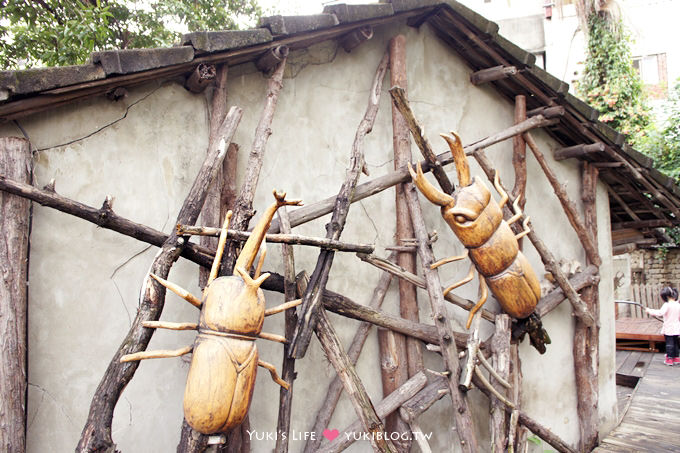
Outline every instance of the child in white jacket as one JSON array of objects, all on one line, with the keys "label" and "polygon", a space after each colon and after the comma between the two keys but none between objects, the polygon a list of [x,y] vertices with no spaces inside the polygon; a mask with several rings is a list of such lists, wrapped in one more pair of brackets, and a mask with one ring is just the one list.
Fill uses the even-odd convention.
[{"label": "child in white jacket", "polygon": [[663,317],[663,325],[661,333],[665,335],[666,351],[665,365],[676,365],[680,365],[680,346],[679,342],[680,328],[680,302],[678,302],[678,291],[670,287],[664,287],[661,291],[660,295],[664,303],[661,308],[657,310],[648,308],[645,308],[646,312],[651,315]]}]

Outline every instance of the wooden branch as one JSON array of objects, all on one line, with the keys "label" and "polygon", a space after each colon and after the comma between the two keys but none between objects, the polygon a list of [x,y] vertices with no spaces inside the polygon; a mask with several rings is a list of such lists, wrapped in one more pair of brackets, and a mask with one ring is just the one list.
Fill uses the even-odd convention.
[{"label": "wooden branch", "polygon": [[[417,119],[416,119],[406,95],[405,89],[400,86],[393,86],[389,91],[392,97],[393,102],[393,106],[397,108],[411,133],[415,142],[426,161],[430,164],[430,168],[435,178],[444,192],[448,194],[453,193],[454,187],[443,169],[442,165],[434,151],[429,141],[424,135],[422,126]],[[395,159],[395,170],[404,165],[403,159]],[[408,155],[410,156],[410,149]]]},{"label": "wooden branch", "polygon": [[478,354],[480,341],[479,337],[480,313],[475,313],[472,320],[470,328],[470,332],[466,346],[465,364],[462,368],[459,380],[458,387],[462,392],[466,392],[470,389],[473,376],[476,369],[478,360],[477,357]]},{"label": "wooden branch", "polygon": [[[377,332],[379,350],[380,366],[383,395],[385,397],[395,391],[408,380],[408,369],[406,344],[404,336],[391,330],[379,328]],[[385,418],[385,432],[391,435],[394,433],[398,433],[398,439],[393,440],[394,444],[398,451],[407,453],[410,449],[410,440],[411,435],[410,428],[395,410]]]},{"label": "wooden branch", "polygon": [[[289,386],[289,390],[280,389],[277,425],[277,433],[275,453],[288,453],[288,436],[290,429],[290,424],[295,374],[295,360],[289,357],[285,348],[283,350],[282,378]],[[282,255],[284,263],[284,293],[286,301],[292,301],[297,297],[294,255],[292,246],[285,243],[282,247]],[[297,321],[297,315],[295,310],[286,310],[285,315],[285,337],[290,343]],[[281,206],[277,212],[281,223],[282,232],[290,233],[290,225],[286,206]]]},{"label": "wooden branch", "polygon": [[438,271],[430,267],[435,261],[431,246],[428,242],[428,233],[414,184],[407,184],[405,191],[410,214],[414,228],[415,236],[418,241],[418,251],[425,276],[430,303],[439,339],[439,343],[445,367],[448,372],[448,382],[450,394],[455,409],[454,414],[455,424],[463,452],[478,452],[478,447],[471,413],[466,399],[458,387],[457,382],[460,371],[458,359],[458,351],[455,343],[439,278]]},{"label": "wooden branch", "polygon": [[604,143],[598,142],[599,143],[587,144],[582,144],[558,149],[553,152],[553,156],[556,161],[559,161],[571,158],[582,158],[596,153],[600,153],[604,151],[605,147]]},{"label": "wooden branch", "polygon": [[552,106],[548,107],[544,106],[531,110],[526,113],[527,117],[532,117],[540,114],[546,118],[552,118],[561,117],[565,115],[566,111],[564,106]]},{"label": "wooden branch", "polygon": [[[0,286],[0,338],[2,342],[0,353],[0,435],[0,450],[22,452],[26,451],[27,363],[28,272],[30,216],[31,204],[29,200],[7,193],[0,192],[0,260],[3,276]],[[17,137],[2,137],[0,141],[0,173],[29,185],[32,175],[32,166],[29,140]]]},{"label": "wooden branch", "polygon": [[[261,168],[263,163],[265,150],[268,139],[272,132],[271,125],[278,100],[279,94],[283,86],[283,75],[286,64],[286,57],[281,62],[268,81],[265,105],[261,113],[255,132],[252,148],[249,155],[247,169],[244,177],[244,181],[234,205],[233,214],[230,224],[234,230],[247,230],[248,224],[254,213],[252,206]],[[234,271],[233,267],[239,252],[239,243],[235,241],[228,241],[222,260],[220,275],[231,275]]]},{"label": "wooden branch", "polygon": [[618,245],[613,247],[612,250],[612,255],[615,256],[633,252],[634,251],[638,249],[638,245],[635,243],[630,243],[628,244]]},{"label": "wooden branch", "polygon": [[[545,296],[540,299],[534,312],[540,317],[542,317],[556,308],[564,301],[566,297],[562,288],[558,287]],[[584,288],[593,285],[599,281],[598,267],[592,265],[585,268],[585,270],[574,275],[568,282],[575,291],[579,291]]]},{"label": "wooden branch", "polygon": [[417,419],[420,415],[426,411],[437,401],[449,393],[448,386],[448,381],[445,377],[437,376],[430,380],[428,385],[407,401],[401,405],[400,412],[408,424]]},{"label": "wooden branch", "polygon": [[186,79],[184,85],[186,89],[195,94],[203,92],[207,87],[215,81],[216,77],[216,69],[214,65],[201,63],[197,65]]},{"label": "wooden branch", "polygon": [[336,334],[327,317],[325,310],[318,310],[317,320],[314,330],[327,357],[335,369],[360,420],[360,424],[369,435],[369,441],[375,451],[382,452],[398,452],[390,439],[386,439],[383,433],[385,429],[380,417],[377,413],[365,389]]},{"label": "wooden branch", "polygon": [[[213,67],[213,80],[215,80],[215,86],[213,90],[210,113],[210,125],[208,147],[208,152],[218,144],[219,128],[226,114],[227,106],[227,86],[228,66],[223,64],[217,68]],[[201,222],[206,225],[222,225],[223,216],[221,216],[222,204],[221,194],[224,183],[224,165],[219,170],[210,188],[201,212]],[[210,250],[216,250],[218,242],[216,238],[206,237],[201,237],[198,244]],[[199,285],[201,289],[206,286],[210,272],[209,268],[200,267],[199,272]],[[228,153],[223,163],[229,158]]]},{"label": "wooden branch", "polygon": [[[523,210],[526,203],[526,189],[527,179],[526,156],[526,144],[523,136],[519,134],[513,137],[513,156],[512,160],[515,174],[515,182],[512,192],[515,197],[521,197],[519,206]],[[516,125],[526,120],[526,97],[522,95],[515,96],[515,102],[514,119]],[[516,234],[521,232],[514,229]],[[513,226],[519,227],[516,222]],[[520,250],[521,248],[521,238],[520,240]]]},{"label": "wooden branch", "polygon": [[[143,283],[137,315],[126,337],[112,359],[94,395],[86,423],[76,450],[78,452],[100,451],[103,447],[113,449],[114,445],[111,436],[111,425],[115,406],[123,390],[132,378],[138,366],[138,362],[120,363],[120,358],[124,355],[146,350],[154,330],[142,327],[143,321],[155,321],[159,319],[163,308],[165,292],[164,287],[147,275]],[[207,156],[178,214],[177,223],[194,223],[198,217],[209,187],[226,154],[227,146],[236,130],[242,114],[242,109],[233,106],[221,126],[221,146],[216,147],[211,154]],[[173,233],[165,242],[151,265],[149,272],[166,279],[173,263],[179,258],[184,241]]]},{"label": "wooden branch", "polygon": [[[304,453],[313,453],[317,451],[321,443],[323,430],[327,428],[341,395],[343,388],[339,377],[337,376],[331,381],[322,404],[316,415],[314,425],[310,432],[316,433],[307,442],[305,446]],[[360,355],[369,333],[373,325],[371,322],[365,321],[358,326],[347,353],[352,365],[355,365]],[[382,273],[372,295],[370,304],[368,308],[372,309],[374,315],[379,312],[392,279],[392,275],[388,273]],[[394,255],[390,255],[390,259],[394,259]],[[329,306],[325,304],[325,308],[329,310]]]},{"label": "wooden branch", "polygon": [[[393,392],[391,393],[376,405],[376,412],[380,418],[384,418],[398,409],[403,404],[413,397],[422,389],[427,385],[427,379],[426,374],[422,371],[415,375]],[[356,421],[344,430],[331,442],[316,451],[319,453],[335,453],[340,452],[347,448],[355,441],[354,434],[362,432],[362,427],[360,422]],[[372,432],[363,430],[369,434],[370,440]],[[385,433],[380,433],[383,438]]]},{"label": "wooden branch", "polygon": [[[569,282],[557,263],[554,256],[550,250],[537,235],[532,228],[527,236],[534,246],[544,264],[545,268],[552,273],[559,286],[563,290],[573,307],[575,315],[581,319],[587,324],[591,325],[595,322],[593,316],[588,311],[584,303]],[[478,163],[485,173],[489,181],[493,181],[496,174],[496,171],[484,152],[480,149],[475,152],[474,156]],[[509,194],[510,199],[508,204],[514,203],[514,196]],[[522,221],[526,220],[526,215],[522,214]],[[506,192],[508,191],[500,184]]]},{"label": "wooden branch", "polygon": [[475,72],[470,75],[470,81],[473,85],[478,86],[485,83],[504,79],[515,75],[519,72],[515,66],[505,66],[502,65],[480,70]]},{"label": "wooden branch", "polygon": [[569,198],[564,187],[560,184],[559,180],[547,163],[543,155],[538,148],[538,146],[529,132],[525,132],[524,137],[528,145],[549,181],[562,206],[586,253],[587,257],[591,263],[597,266],[601,264],[599,253],[591,235],[587,231],[584,222],[578,213],[575,205]]},{"label": "wooden branch", "polygon": [[[387,389],[383,385],[383,395],[386,395],[423,369],[423,356],[421,343],[413,338],[391,334],[395,340],[397,349],[402,348],[401,343],[405,343],[406,357],[399,358],[399,368],[406,368],[405,372],[398,372],[403,378],[394,382],[394,386]],[[398,169],[412,160],[409,132],[410,122],[393,104],[392,111],[394,168]],[[405,35],[398,35],[389,40],[390,66],[390,82],[393,87],[402,87],[401,91],[404,96],[407,85],[406,39]],[[404,195],[402,185],[396,185],[395,190],[396,243],[413,238],[413,230]],[[401,316],[415,322],[419,322],[419,312],[416,287],[410,283],[399,279],[399,303]],[[412,272],[416,273],[416,248],[408,252],[401,252],[397,254],[397,264]],[[391,416],[399,426],[402,433],[408,433],[409,428],[398,414]],[[411,443],[402,439],[396,444],[400,451],[409,451]],[[434,152],[430,152],[434,162],[438,164]],[[434,166],[435,175],[438,170],[443,170]],[[386,357],[381,357],[382,364]],[[388,429],[392,426],[388,422]]]},{"label": "wooden branch", "polygon": [[[500,379],[507,382],[510,378],[511,355],[511,318],[506,314],[498,314],[496,320],[494,333],[491,344],[493,364]],[[505,409],[502,403],[493,397],[491,403],[491,429],[492,451],[495,453],[502,453],[508,451],[508,434]],[[492,376],[491,383],[493,385],[500,382]]]},{"label": "wooden branch", "polygon": [[[552,119],[547,119],[540,114],[521,123],[464,147],[467,155],[472,155],[475,151],[480,150],[513,137],[526,131],[555,124],[558,120]],[[402,165],[400,169],[357,186],[351,198],[351,202],[356,202],[381,192],[397,184],[410,181],[410,175],[406,167]],[[290,211],[291,226],[294,227],[331,213],[335,204],[336,196]],[[437,155],[437,159],[443,166],[454,162],[450,150]],[[270,233],[280,232],[278,222],[275,218],[269,230]],[[431,171],[427,161],[420,161],[424,173]]]},{"label": "wooden branch", "polygon": [[[332,250],[347,252],[370,253],[374,252],[375,246],[368,244],[353,244],[331,239],[305,236],[293,234],[266,234],[265,241],[271,243],[279,243],[293,245],[301,245],[312,246]],[[214,227],[207,227],[184,225],[177,225],[177,234],[181,236],[189,236],[194,235],[219,237],[221,229]],[[239,241],[245,241],[250,237],[251,232],[228,229],[227,234],[227,238]]]},{"label": "wooden branch", "polygon": [[[355,137],[350,158],[350,164],[344,181],[336,198],[331,220],[326,227],[327,231],[326,238],[334,240],[338,240],[344,228],[351,201],[361,172],[364,165],[364,138],[372,130],[378,110],[382,84],[389,63],[389,53],[385,53],[377,69],[371,89],[367,108],[365,114],[358,127]],[[316,314],[321,306],[321,297],[327,282],[334,256],[334,252],[330,250],[324,250],[320,253],[307,290],[304,295],[297,327],[290,346],[290,356],[298,359],[304,357],[311,338],[311,334],[315,323]]]},{"label": "wooden branch", "polygon": [[[376,267],[426,290],[427,286],[425,279],[412,273],[407,271],[401,267],[384,259],[377,257],[373,255],[357,254],[360,259]],[[469,311],[474,307],[475,303],[466,299],[457,296],[450,291],[445,297],[446,300],[456,305]],[[491,322],[495,322],[495,314],[485,309],[480,309],[479,311],[484,319]]]},{"label": "wooden branch", "polygon": [[614,199],[624,210],[633,220],[638,221],[640,220],[639,216],[634,212],[622,198],[609,184],[605,184],[610,197],[614,198]]}]

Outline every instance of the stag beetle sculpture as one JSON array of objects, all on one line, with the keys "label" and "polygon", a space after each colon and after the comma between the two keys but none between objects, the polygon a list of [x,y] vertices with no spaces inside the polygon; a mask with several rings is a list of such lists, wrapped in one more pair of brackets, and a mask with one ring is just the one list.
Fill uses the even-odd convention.
[{"label": "stag beetle sculpture", "polygon": [[198,334],[192,346],[174,351],[151,351],[125,355],[121,359],[121,363],[152,358],[175,357],[193,351],[183,402],[185,419],[192,428],[203,434],[224,432],[241,423],[247,414],[251,399],[258,365],[268,369],[274,381],[288,390],[288,384],[279,377],[274,366],[259,359],[255,339],[261,338],[284,342],[286,338],[262,332],[264,317],[298,305],[300,300],[292,301],[265,311],[264,296],[260,286],[271,274],[260,274],[266,251],[264,246],[253,279],[248,272],[252,265],[275,213],[280,206],[302,204],[299,200],[285,201],[285,193],[274,192],[276,201],[268,208],[248,239],[235,264],[233,275],[216,278],[226,241],[226,234],[232,211],[227,213],[209,278],[201,301],[185,290],[157,276],[150,274],[159,283],[201,309],[199,324],[152,322],[144,322],[145,327],[181,330],[198,329]]},{"label": "stag beetle sculpture", "polygon": [[466,325],[468,329],[474,315],[486,301],[489,288],[505,312],[517,319],[530,335],[532,343],[541,353],[545,352],[545,343],[550,343],[550,339],[542,328],[540,321],[533,312],[540,297],[540,286],[535,273],[528,261],[519,249],[518,239],[529,233],[528,217],[524,220],[522,233],[515,235],[509,226],[522,217],[518,196],[513,206],[516,214],[506,222],[503,218],[502,209],[509,199],[508,195],[500,185],[499,176],[495,174],[494,185],[502,199],[499,203],[493,199],[487,186],[477,178],[471,178],[469,166],[459,136],[452,132],[453,137],[442,134],[452,152],[459,180],[459,188],[451,195],[441,192],[425,179],[419,163],[415,172],[409,163],[409,170],[415,184],[428,200],[441,207],[442,216],[467,250],[463,255],[446,258],[432,264],[433,269],[444,264],[470,257],[472,264],[465,278],[445,289],[444,294],[474,279],[475,271],[479,274],[481,295],[477,303],[470,312]]}]

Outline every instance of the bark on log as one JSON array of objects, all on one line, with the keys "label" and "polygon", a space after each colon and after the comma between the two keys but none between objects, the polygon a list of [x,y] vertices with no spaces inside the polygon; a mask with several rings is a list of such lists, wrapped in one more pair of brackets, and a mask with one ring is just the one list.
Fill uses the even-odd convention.
[{"label": "bark on log", "polygon": [[[281,378],[289,384],[289,389],[281,388],[280,392],[275,453],[288,453],[288,436],[290,429],[290,424],[295,374],[295,360],[289,357],[285,347],[283,353],[283,363],[281,371]],[[282,245],[282,252],[284,267],[284,289],[285,301],[291,301],[297,298],[295,268],[293,248],[289,245]],[[297,322],[297,315],[295,309],[285,310],[285,337],[290,342]],[[286,205],[278,209],[278,215],[281,222],[282,231],[290,234],[290,225]]]},{"label": "bark on log", "polygon": [[[538,236],[532,228],[527,236],[534,246],[545,266],[546,270],[550,271],[572,305],[575,315],[581,319],[588,325],[593,325],[595,321],[585,305],[569,282],[557,263],[553,254]],[[479,149],[473,155],[489,180],[493,181],[496,174],[496,171],[483,150]],[[510,200],[508,204],[514,203],[514,197],[509,193]],[[521,221],[526,220],[526,215],[523,215]],[[507,191],[501,184],[504,190]]]},{"label": "bark on log", "polygon": [[[144,281],[140,297],[139,310],[130,330],[112,359],[94,395],[86,423],[76,450],[79,452],[112,451],[116,449],[111,436],[111,425],[115,406],[123,390],[136,372],[139,362],[120,363],[120,356],[145,350],[155,330],[142,327],[143,321],[155,321],[159,319],[164,305],[165,288],[147,275]],[[236,130],[243,111],[237,107],[232,107],[221,127],[221,146],[215,148],[211,154],[207,156],[178,214],[177,223],[194,223],[198,217],[209,187],[226,154],[228,144]],[[171,266],[179,257],[185,241],[172,233],[154,259],[149,272],[164,278],[168,276]]]},{"label": "bark on log", "polygon": [[[326,429],[334,412],[343,390],[342,384],[339,377],[337,376],[331,381],[322,404],[316,415],[314,425],[310,432],[316,433],[307,442],[305,446],[304,453],[313,453],[317,451],[323,439],[322,434],[324,429]],[[371,322],[363,321],[358,327],[348,350],[347,353],[352,365],[356,365],[364,344],[373,325]],[[382,273],[378,283],[373,292],[369,308],[375,310],[374,314],[379,313],[378,311],[382,304],[392,279],[391,273]],[[330,309],[326,302],[329,299],[324,298],[325,309]],[[389,257],[394,260],[394,254]]]},{"label": "bark on log", "polygon": [[[326,226],[328,239],[338,240],[343,230],[358,179],[364,166],[364,140],[366,135],[371,132],[377,115],[382,85],[387,69],[390,55],[386,52],[378,66],[370,92],[367,109],[360,123],[356,133],[350,157],[350,162],[345,179],[336,198],[331,220]],[[298,359],[304,357],[311,338],[312,331],[316,322],[316,315],[321,307],[321,297],[327,282],[334,256],[334,252],[325,250],[320,252],[315,269],[311,277],[310,283],[303,297],[298,324],[292,341],[290,345],[290,356]]]},{"label": "bark on log", "polygon": [[[510,381],[510,370],[511,356],[510,352],[511,328],[511,318],[506,314],[498,314],[495,325],[496,329],[491,343],[493,363],[496,373],[506,381]],[[507,418],[503,403],[496,398],[492,398],[491,403],[491,437],[492,451],[495,453],[503,453],[507,451],[508,443]],[[491,384],[497,387],[497,381],[491,376]],[[506,397],[506,392],[501,390]],[[511,400],[514,395],[510,395]]]},{"label": "bark on log", "polygon": [[[566,299],[564,292],[561,288],[558,287],[539,300],[539,301],[535,310],[536,314],[542,317],[556,308]],[[584,288],[591,285],[596,284],[599,280],[598,268],[593,265],[587,267],[584,271],[578,273],[568,280],[570,284],[575,291],[579,291]]]},{"label": "bark on log", "polygon": [[405,191],[410,214],[413,224],[422,268],[425,275],[432,312],[437,330],[444,364],[449,373],[447,378],[451,397],[455,409],[454,414],[455,424],[463,452],[478,452],[477,442],[471,413],[466,399],[458,387],[458,379],[460,371],[458,352],[451,327],[438,273],[436,269],[430,269],[431,264],[435,262],[431,246],[428,242],[429,237],[414,184],[408,184]]},{"label": "bark on log", "polygon": [[[526,189],[527,179],[526,156],[526,144],[523,136],[519,134],[513,137],[513,156],[512,160],[515,174],[515,181],[512,193],[515,197],[521,196],[519,207],[523,210],[526,203]],[[522,95],[515,96],[515,102],[514,119],[516,125],[526,120],[526,97]],[[521,239],[520,241],[520,251],[521,249]],[[517,225],[516,222],[513,226]],[[519,231],[514,232],[519,233]]]},{"label": "bark on log", "polygon": [[[376,248],[372,245],[366,244],[355,244],[324,238],[320,238],[291,234],[285,234],[280,233],[265,235],[264,241],[271,243],[279,243],[293,245],[305,245],[346,252],[371,253]],[[202,236],[219,237],[222,228],[181,225],[177,225],[177,234],[181,236],[199,235]],[[242,241],[246,241],[251,236],[251,232],[227,229],[227,238]]]},{"label": "bark on log", "polygon": [[[411,161],[411,142],[409,138],[409,128],[408,121],[392,104],[392,147],[394,151],[394,170],[398,169],[402,166]],[[398,34],[389,41],[390,61],[390,85],[401,87],[405,92],[408,82],[406,71],[406,37]],[[400,362],[407,368],[407,373],[401,373],[404,377],[394,384],[398,386],[402,384],[410,377],[423,369],[423,352],[420,342],[412,338],[408,338],[392,333],[398,349],[402,347],[399,343],[405,342],[406,356]],[[413,228],[406,204],[403,185],[399,184],[395,187],[396,243],[401,244],[403,240],[411,240],[413,236]],[[399,280],[399,308],[402,317],[415,322],[419,321],[418,308],[418,296],[414,285],[403,280]],[[397,254],[397,264],[411,272],[416,272],[416,249],[410,252],[401,252]],[[402,433],[408,433],[408,427],[397,414],[394,418],[400,426]],[[401,442],[405,445],[396,445],[401,450],[409,451],[411,442]],[[386,392],[383,385],[383,395],[390,393],[395,387],[389,388],[390,392]]]},{"label": "bark on log", "polygon": [[[387,396],[396,390],[408,380],[408,369],[406,344],[404,336],[391,330],[379,328],[377,333],[379,348],[379,352],[383,397]],[[405,453],[409,452],[411,443],[408,439],[410,438],[410,428],[401,418],[400,414],[396,411],[385,417],[385,432],[389,434],[398,433],[398,439],[394,440],[394,443],[399,452]],[[409,437],[401,437],[405,435]]]},{"label": "bark on log", "polygon": [[[573,350],[575,374],[577,393],[577,411],[579,415],[580,451],[589,452],[597,445],[599,434],[599,385],[598,381],[599,353],[599,297],[597,283],[584,289],[582,293],[582,298],[595,319],[595,325],[588,327],[576,319],[573,343]],[[597,248],[597,230],[596,197],[598,173],[597,168],[584,162],[582,168],[582,198],[584,206],[585,228]],[[594,264],[588,260],[586,264]]]},{"label": "bark on log", "polygon": [[555,160],[559,161],[571,158],[582,158],[595,153],[603,152],[605,147],[604,143],[598,142],[599,143],[587,144],[582,144],[559,149],[555,150],[553,154]]},{"label": "bark on log", "polygon": [[569,221],[576,233],[585,250],[588,260],[593,264],[598,266],[602,263],[596,246],[591,235],[587,230],[583,220],[580,217],[574,204],[569,198],[564,188],[560,183],[557,177],[547,163],[544,157],[530,133],[526,132],[523,135],[528,145],[549,181],[562,206]]},{"label": "bark on log", "polygon": [[501,65],[499,66],[483,69],[475,72],[470,75],[470,82],[476,86],[489,82],[504,79],[516,75],[518,72],[517,68],[513,66],[505,66]]},{"label": "bark on log", "polygon": [[[407,401],[412,398],[422,389],[427,385],[427,379],[426,374],[422,371],[415,375],[394,391],[387,396],[376,405],[376,412],[380,418],[384,418],[396,410]],[[351,445],[355,441],[354,434],[362,432],[361,422],[357,421],[345,429],[331,442],[319,449],[316,453],[336,453],[342,451]],[[371,431],[362,431],[368,433],[370,439]],[[385,433],[380,433],[383,437]]]},{"label": "bark on log", "polygon": [[[0,193],[0,267],[3,277],[0,286],[0,338],[2,342],[0,357],[0,450],[24,453],[26,446],[27,356],[28,253],[31,202],[27,199],[7,193]],[[2,137],[0,141],[0,173],[29,185],[31,178],[31,154],[28,140],[17,137]]]},{"label": "bark on log", "polygon": [[[228,65],[222,64],[216,70],[213,66],[213,77],[215,84],[212,95],[210,118],[210,126],[208,152],[214,147],[218,145],[218,140],[219,128],[226,114],[227,106],[227,85]],[[210,187],[203,207],[201,213],[201,221],[203,225],[222,225],[222,201],[221,196],[224,183],[224,178],[223,163]],[[199,241],[200,245],[211,250],[215,250],[218,242],[217,238],[205,237],[201,237]],[[202,290],[207,282],[211,269],[202,267],[199,270],[199,286]],[[227,154],[224,163],[230,157]]]},{"label": "bark on log", "polygon": [[[471,155],[475,152],[523,133],[532,129],[549,126],[559,121],[555,119],[547,119],[541,115],[537,115],[507,129],[468,145],[464,147],[467,155]],[[400,169],[357,186],[350,201],[356,202],[376,194],[397,184],[410,181],[410,175],[406,167],[401,167]],[[332,212],[337,197],[333,196],[315,203],[290,211],[291,227],[297,226],[315,219]],[[437,159],[443,166],[453,163],[452,154],[448,151],[437,155]],[[275,218],[268,232],[275,233],[280,231],[278,222]],[[427,161],[420,161],[424,173],[430,171],[430,167]]]}]

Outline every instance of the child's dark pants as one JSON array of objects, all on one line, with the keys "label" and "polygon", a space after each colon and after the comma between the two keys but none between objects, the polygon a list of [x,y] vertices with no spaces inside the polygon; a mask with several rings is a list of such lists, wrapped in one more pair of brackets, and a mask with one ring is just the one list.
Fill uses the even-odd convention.
[{"label": "child's dark pants", "polygon": [[674,358],[678,357],[680,348],[679,341],[679,337],[676,335],[671,336],[665,335],[666,353],[667,358]]}]

